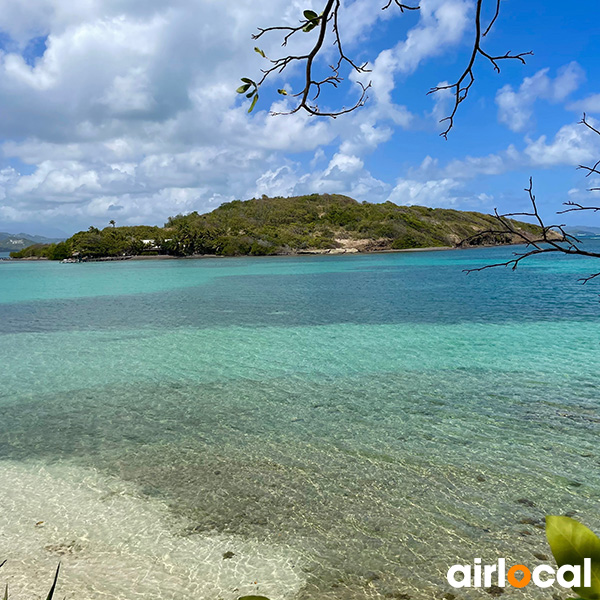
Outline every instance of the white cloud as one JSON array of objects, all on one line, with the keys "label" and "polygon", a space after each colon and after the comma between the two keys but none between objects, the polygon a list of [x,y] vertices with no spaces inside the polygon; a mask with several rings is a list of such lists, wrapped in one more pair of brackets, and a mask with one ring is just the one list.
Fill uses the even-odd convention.
[{"label": "white cloud", "polygon": [[574,110],[579,112],[594,113],[600,113],[600,94],[593,94],[581,100],[571,103],[568,107],[569,110]]},{"label": "white cloud", "polygon": [[461,183],[451,178],[446,178],[434,180],[422,181],[407,179],[400,179],[387,199],[399,205],[425,205],[431,207],[447,207],[455,205],[458,201],[456,194],[456,190],[461,187]]},{"label": "white cloud", "polygon": [[[67,216],[74,226],[84,226],[89,220],[118,215],[120,223],[160,222],[175,211],[212,209],[218,202],[267,190],[274,192],[342,191],[383,198],[386,186],[364,170],[363,156],[391,138],[395,126],[409,127],[413,117],[404,107],[374,101],[359,112],[337,121],[313,119],[303,112],[288,117],[270,118],[264,98],[255,113],[249,117],[235,92],[240,76],[257,73],[263,61],[252,49],[250,34],[260,25],[275,23],[296,24],[308,2],[276,0],[261,4],[250,0],[238,0],[235,4],[203,0],[175,0],[166,4],[157,0],[83,0],[75,4],[66,0],[32,0],[26,7],[11,0],[0,0],[4,30],[13,40],[0,55],[0,138],[5,159],[24,162],[27,168],[14,168],[0,179],[0,216],[14,220],[39,219],[64,221]],[[408,70],[408,46],[425,58],[440,51],[432,43],[437,31],[450,30],[452,39],[459,38],[460,28],[453,25],[457,8],[468,6],[460,0],[425,0],[424,9],[404,23],[418,22],[395,52],[399,70]],[[371,0],[354,0],[343,12],[347,46],[360,51],[359,43],[378,20],[398,16],[398,11],[373,11]],[[314,152],[336,142],[338,149],[320,159],[326,166],[309,175],[291,158],[297,153]],[[35,36],[45,37],[46,51],[32,62],[20,54]],[[260,42],[270,56],[280,52],[280,37],[273,36]],[[280,99],[270,108],[284,110],[286,99]],[[308,36],[299,36],[300,44],[307,45]]]},{"label": "white cloud", "polygon": [[[226,200],[247,196],[261,176],[281,162],[280,153],[312,151],[335,140],[341,128],[333,122],[311,119],[303,113],[280,119],[268,117],[265,105],[249,118],[235,91],[240,76],[258,72],[262,59],[252,52],[251,34],[257,25],[284,18],[291,22],[302,10],[283,0],[275,0],[265,7],[246,0],[231,5],[210,0],[176,0],[171,3],[105,0],[87,0],[73,5],[62,0],[33,0],[36,10],[24,11],[8,0],[0,0],[0,8],[7,20],[5,31],[15,39],[11,52],[0,52],[0,137],[4,156],[31,165],[20,174],[16,168],[0,180],[0,202],[3,217],[22,221],[34,215],[53,220],[69,215],[79,227],[90,218],[118,211],[121,222],[161,221],[175,211],[214,208],[215,199]],[[45,53],[30,65],[18,52],[33,35],[48,35]]]},{"label": "white cloud", "polygon": [[600,136],[581,124],[571,124],[561,127],[552,141],[548,142],[546,136],[542,136],[535,140],[530,140],[524,152],[532,166],[545,168],[560,165],[570,165],[575,166],[589,162],[595,162],[600,156]]},{"label": "white cloud", "polygon": [[[366,156],[391,139],[396,128],[419,128],[421,119],[396,101],[392,89],[425,62],[458,46],[469,28],[473,0],[422,0],[420,11],[402,16],[401,39],[394,47],[380,51],[372,65],[373,95],[366,107],[340,120],[318,120],[302,112],[286,117],[268,117],[268,109],[283,110],[291,99],[279,98],[271,107],[265,93],[255,113],[248,115],[235,92],[240,76],[258,73],[264,61],[252,49],[251,34],[259,24],[296,24],[304,8],[319,8],[319,1],[286,0],[221,2],[213,0],[80,0],[30,0],[27,4],[0,0],[4,30],[14,40],[0,55],[0,136],[6,167],[0,171],[0,219],[16,221],[41,220],[77,228],[116,219],[118,223],[163,222],[169,215],[194,210],[210,210],[223,201],[262,195],[286,195],[319,192],[345,193],[361,200],[411,202],[443,206],[489,201],[463,190],[466,180],[480,174],[497,174],[512,168],[528,154],[511,149],[481,157],[466,157],[441,167],[433,160],[393,186],[373,176],[365,166]],[[391,19],[398,11],[373,10],[372,0],[353,0],[344,13],[347,48],[367,59],[363,40],[380,19]],[[569,66],[553,80],[545,74],[514,93],[518,98],[542,97],[561,102],[578,83],[577,67]],[[565,145],[572,160],[588,141],[578,144],[563,137],[548,143],[544,137],[529,144],[538,156],[538,164],[552,164]],[[45,53],[32,62],[20,54],[34,36],[47,36]],[[281,53],[279,36],[259,42],[269,56]],[[436,96],[433,116],[441,117],[447,97]],[[337,98],[354,98],[355,91],[342,86]],[[309,43],[309,36],[299,36],[300,47]],[[290,75],[284,75],[277,85],[289,83]]]},{"label": "white cloud", "polygon": [[367,79],[371,81],[376,99],[383,104],[391,104],[391,93],[395,85],[395,75],[400,74],[409,74],[415,71],[423,61],[443,53],[450,47],[459,43],[463,36],[469,23],[469,14],[472,9],[472,4],[465,0],[422,0],[419,24],[408,31],[405,39],[401,40],[394,48],[382,51],[375,60]]},{"label": "white cloud", "polygon": [[336,193],[348,195],[358,200],[383,201],[387,199],[391,186],[373,177],[364,167],[363,161],[357,157],[339,152],[334,155],[325,168],[307,173],[303,173],[300,165],[292,163],[267,171],[257,180],[253,195],[258,196],[264,194],[272,196],[290,196],[311,193]]},{"label": "white cloud", "polygon": [[[409,169],[408,174],[410,178],[421,181],[457,180],[457,181],[473,179],[480,176],[493,176],[525,168],[536,169],[546,169],[563,166],[576,167],[582,164],[594,164],[600,157],[600,136],[580,123],[571,123],[560,128],[551,140],[545,134],[536,139],[526,138],[524,148],[518,149],[513,143],[504,150],[483,156],[468,156],[458,159],[452,159],[442,165],[438,159],[427,156],[417,168]],[[596,127],[600,127],[593,119],[589,119],[590,124]]]},{"label": "white cloud", "polygon": [[577,63],[573,62],[558,70],[557,76],[553,79],[548,76],[549,69],[542,69],[531,77],[526,77],[516,92],[511,85],[506,85],[499,90],[496,96],[496,102],[498,106],[498,115],[499,121],[505,124],[513,131],[517,132],[524,131],[532,122],[534,104],[539,98],[555,103],[562,102],[573,92],[577,89],[583,80],[584,76],[582,69]]}]

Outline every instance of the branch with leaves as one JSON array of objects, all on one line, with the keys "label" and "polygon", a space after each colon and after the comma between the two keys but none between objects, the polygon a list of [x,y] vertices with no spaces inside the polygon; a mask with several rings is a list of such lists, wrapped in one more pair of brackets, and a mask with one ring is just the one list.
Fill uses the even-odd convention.
[{"label": "branch with leaves", "polygon": [[[335,117],[352,111],[365,103],[370,84],[366,85],[359,82],[362,91],[359,99],[353,106],[335,111],[322,111],[316,103],[325,85],[337,88],[343,79],[339,73],[344,63],[360,74],[368,71],[366,64],[358,65],[344,52],[339,25],[340,0],[328,0],[321,14],[308,10],[303,11],[303,17],[297,26],[284,26],[261,28],[253,35],[253,39],[258,40],[268,33],[277,31],[284,33],[282,46],[286,47],[291,38],[298,33],[310,34],[313,30],[317,29],[315,43],[307,53],[295,55],[291,54],[274,59],[268,59],[262,49],[255,47],[255,51],[270,62],[270,66],[262,71],[262,77],[257,81],[247,78],[242,78],[242,84],[236,92],[243,93],[252,100],[248,113],[253,110],[259,98],[259,90],[268,77],[275,73],[281,73],[294,64],[304,65],[305,82],[302,90],[296,93],[289,93],[281,87],[277,93],[299,99],[296,106],[285,114],[292,114],[302,109],[313,115]],[[328,32],[333,34],[337,55],[337,63],[330,66],[330,73],[321,77],[315,75],[315,60],[323,48]],[[405,6],[398,3],[401,8]]]},{"label": "branch with leaves", "polygon": [[[242,84],[236,91],[252,100],[248,112],[252,112],[259,98],[259,90],[271,75],[282,73],[292,65],[300,64],[304,70],[302,88],[294,93],[282,88],[277,93],[297,99],[295,106],[286,112],[272,114],[292,114],[302,110],[316,116],[336,117],[354,111],[366,103],[371,83],[356,82],[360,89],[359,99],[351,106],[333,110],[325,110],[319,107],[318,101],[323,89],[328,86],[337,88],[343,80],[341,72],[343,67],[360,74],[369,73],[368,63],[359,64],[345,52],[339,16],[343,8],[340,0],[327,0],[322,12],[318,14],[312,10],[305,10],[297,26],[278,26],[259,28],[253,39],[258,40],[267,34],[278,33],[283,34],[282,47],[287,47],[289,41],[297,34],[309,34],[316,29],[314,43],[308,52],[300,54],[288,54],[274,59],[268,58],[262,49],[257,46],[254,50],[271,63],[262,72],[261,78],[257,81],[242,77]],[[481,56],[490,61],[496,71],[500,72],[499,61],[512,59],[524,63],[524,58],[532,52],[513,54],[509,51],[502,55],[492,55],[482,48],[482,39],[488,35],[498,18],[500,10],[500,0],[494,0],[494,16],[483,31],[482,14],[484,0],[477,0],[475,15],[475,35],[473,47],[468,63],[462,74],[454,84],[433,87],[428,94],[451,89],[454,95],[454,106],[449,116],[445,117],[441,122],[447,122],[447,127],[441,135],[446,139],[453,126],[459,106],[466,98],[475,80],[474,69],[477,58]],[[316,75],[316,61],[325,48],[325,41],[332,40],[336,58],[326,74]],[[402,13],[420,10],[418,5],[405,4],[399,0],[389,0],[381,9],[398,8]]]}]

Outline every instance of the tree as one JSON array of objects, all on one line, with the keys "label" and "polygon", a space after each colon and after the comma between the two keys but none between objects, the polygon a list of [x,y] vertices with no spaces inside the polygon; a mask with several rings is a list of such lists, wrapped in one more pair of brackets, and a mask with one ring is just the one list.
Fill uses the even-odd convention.
[{"label": "tree", "polygon": [[109,225],[110,225],[114,228],[116,227],[116,223],[114,219],[112,219],[109,221]]},{"label": "tree", "polygon": [[[283,36],[282,47],[287,48],[288,42],[298,34],[313,34],[315,40],[307,52],[299,54],[288,54],[272,59],[267,57],[259,47],[254,48],[269,64],[257,81],[249,78],[242,78],[242,84],[236,92],[246,95],[251,101],[249,112],[253,110],[257,103],[261,86],[275,73],[281,74],[292,66],[302,65],[304,74],[301,87],[296,93],[279,88],[278,93],[295,98],[295,106],[285,113],[272,114],[292,114],[303,110],[314,116],[334,118],[355,111],[366,104],[371,83],[357,82],[361,93],[354,105],[334,110],[322,110],[318,103],[323,87],[337,88],[342,81],[342,68],[361,74],[369,73],[368,64],[359,65],[345,53],[339,16],[343,8],[340,0],[322,0],[324,5],[320,15],[312,10],[305,10],[297,26],[273,26],[259,28],[253,39],[258,40],[269,34],[279,34]],[[494,214],[498,227],[480,232],[465,242],[492,235],[516,235],[526,246],[526,252],[514,253],[514,259],[480,268],[473,271],[502,266],[508,266],[515,270],[521,261],[538,254],[555,253],[600,258],[600,253],[585,249],[580,240],[566,232],[564,224],[545,225],[539,213],[533,189],[533,183],[530,179],[527,191],[532,208],[530,212],[500,214],[496,209]],[[484,46],[485,40],[499,18],[501,0],[476,0],[473,28],[474,32],[472,48],[466,65],[454,83],[432,87],[428,94],[444,91],[452,92],[453,102],[449,114],[440,121],[445,123],[445,128],[440,135],[446,139],[454,126],[459,107],[466,100],[475,80],[474,68],[478,61],[485,60],[499,74],[501,61],[514,60],[524,64],[526,56],[533,52],[494,54]],[[511,217],[525,217],[533,219],[541,228],[541,233],[535,240],[516,232]],[[336,57],[328,72],[317,74],[319,67],[316,59],[322,52],[327,39],[332,40]],[[420,10],[419,4],[405,4],[400,0],[388,0],[381,10],[395,9],[403,12]],[[565,209],[557,214],[578,211],[600,212],[600,207],[567,202]],[[593,174],[600,175],[600,159],[592,166],[580,165],[588,177]],[[584,115],[581,124],[600,136],[600,131]],[[600,275],[600,270],[583,279],[583,284]],[[491,16],[485,23],[484,8],[489,8]],[[599,187],[589,191],[600,191]]]}]

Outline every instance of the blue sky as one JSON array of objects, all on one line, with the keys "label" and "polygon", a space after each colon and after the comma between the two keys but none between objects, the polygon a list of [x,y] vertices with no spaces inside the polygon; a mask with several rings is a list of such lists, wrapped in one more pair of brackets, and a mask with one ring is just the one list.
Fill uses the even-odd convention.
[{"label": "blue sky", "polygon": [[[67,233],[115,219],[118,224],[163,223],[169,215],[197,210],[203,212],[234,198],[319,192],[344,193],[361,200],[487,211],[513,211],[529,209],[524,189],[532,175],[541,212],[550,220],[565,201],[596,202],[587,188],[600,185],[575,167],[600,159],[600,138],[578,123],[585,110],[592,124],[600,122],[600,42],[590,17],[596,5],[590,1],[565,6],[557,1],[502,0],[500,20],[484,45],[490,53],[533,51],[526,64],[504,61],[499,75],[482,59],[476,64],[476,82],[446,142],[440,137],[438,120],[448,109],[448,97],[425,95],[431,86],[455,80],[466,63],[473,34],[473,0],[423,0],[421,11],[402,14],[373,0],[347,0],[342,11],[341,31],[347,53],[372,65],[372,72],[360,78],[374,83],[366,106],[337,120],[312,118],[305,114],[271,117],[268,111],[284,109],[290,101],[276,94],[276,88],[298,89],[300,70],[285,72],[262,90],[260,103],[251,115],[235,90],[242,75],[256,78],[263,63],[249,35],[259,26],[296,23],[306,8],[321,12],[325,1],[269,0],[260,4],[246,0],[226,3],[215,0],[92,0],[74,5],[66,0],[32,0],[26,4],[0,0],[0,222],[0,230],[52,234]],[[324,101],[332,106],[350,105],[358,89],[351,76]],[[600,215],[583,213],[560,216],[561,223],[600,225]],[[269,57],[282,53],[277,34],[259,41]],[[298,49],[310,44],[310,35],[301,34]],[[327,70],[328,52],[318,67]],[[487,14],[493,9],[494,0],[487,0]]]}]

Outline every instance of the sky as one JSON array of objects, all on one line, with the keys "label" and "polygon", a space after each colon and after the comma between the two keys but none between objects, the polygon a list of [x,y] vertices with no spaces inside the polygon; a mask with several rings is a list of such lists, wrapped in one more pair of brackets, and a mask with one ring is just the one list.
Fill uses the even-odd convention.
[{"label": "sky", "polygon": [[[474,0],[422,0],[420,11],[381,10],[386,0],[345,0],[339,19],[345,52],[360,62],[368,61],[372,72],[360,76],[344,71],[345,82],[321,99],[324,109],[352,105],[358,94],[357,78],[372,85],[365,107],[336,119],[314,117],[302,112],[287,116],[270,116],[292,106],[290,98],[277,94],[277,88],[296,91],[301,82],[301,69],[289,70],[269,80],[254,111],[248,115],[248,100],[235,93],[242,76],[257,79],[267,60],[255,52],[251,34],[260,27],[297,24],[305,8],[321,12],[326,0],[169,0],[0,0],[0,230],[58,236],[116,221],[118,225],[163,224],[169,216],[193,211],[208,212],[227,200],[279,195],[340,192],[361,201],[412,204],[488,212],[512,212],[530,209],[525,189],[531,176],[540,210],[547,222],[600,226],[600,213],[555,214],[565,201],[600,203],[588,189],[600,185],[576,166],[594,164],[600,157],[600,137],[579,123],[585,111],[591,124],[600,124],[600,41],[592,15],[597,5],[590,0],[566,5],[555,0],[502,0],[500,17],[483,46],[492,54],[533,51],[526,64],[505,60],[498,75],[483,58],[475,66],[476,82],[460,108],[447,142],[439,134],[443,128],[438,122],[450,108],[448,94],[426,95],[431,87],[456,80],[467,63],[473,38]],[[286,53],[276,32],[258,42],[269,58]],[[317,30],[292,39],[289,51],[307,49]],[[325,74],[334,55],[329,40],[316,68]],[[486,0],[485,15],[491,17],[496,2]]]}]

